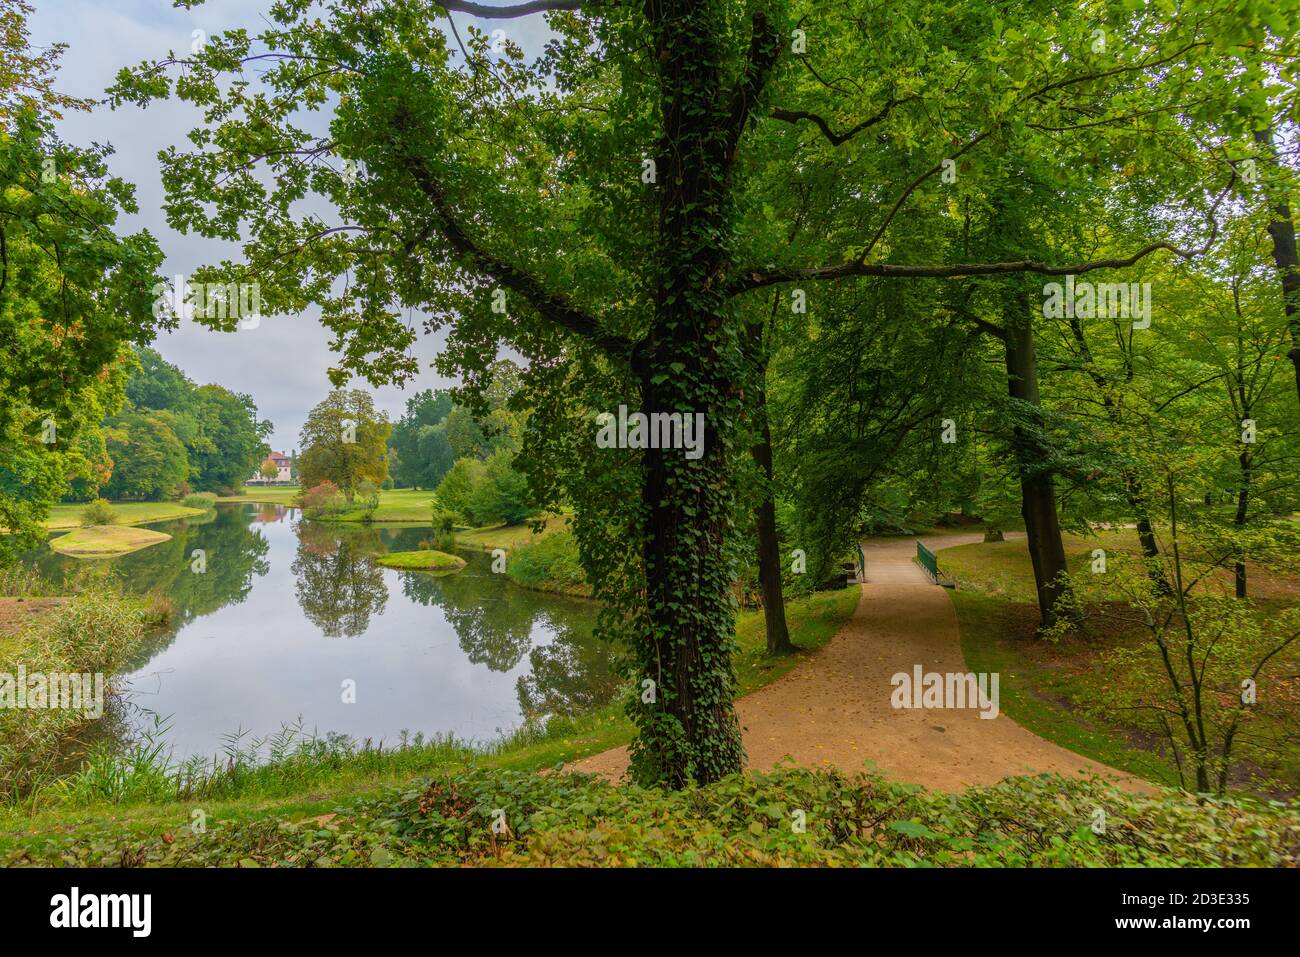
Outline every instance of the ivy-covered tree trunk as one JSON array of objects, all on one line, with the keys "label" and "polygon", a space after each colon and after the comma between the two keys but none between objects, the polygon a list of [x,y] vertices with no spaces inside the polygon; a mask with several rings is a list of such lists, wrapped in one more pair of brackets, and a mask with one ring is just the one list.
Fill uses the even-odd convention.
[{"label": "ivy-covered tree trunk", "polygon": [[[1022,511],[1033,569],[1042,625],[1047,628],[1057,622],[1057,604],[1067,588],[1063,577],[1067,570],[1057,510],[1053,477],[1046,465],[1047,454],[1041,435],[1036,435],[1036,424],[1032,427],[1016,426],[1013,438],[1022,493]],[[1006,324],[1005,350],[1009,395],[1025,404],[1023,408],[1038,410],[1040,403],[1035,346],[1031,321],[1012,317]]]},{"label": "ivy-covered tree trunk", "polygon": [[755,16],[755,39],[746,71],[735,90],[724,89],[722,74],[726,17],[720,3],[682,0],[647,4],[660,71],[662,137],[655,161],[659,206],[659,262],[652,328],[642,345],[642,396],[645,412],[703,413],[705,426],[703,455],[689,459],[681,449],[646,450],[644,487],[644,535],[645,613],[633,643],[642,673],[654,682],[653,702],[644,694],[630,708],[641,732],[632,750],[632,775],[640,782],[678,788],[692,781],[705,784],[742,769],[744,755],[734,707],[734,609],[729,590],[734,577],[726,546],[733,506],[729,468],[734,425],[740,414],[741,351],[735,330],[729,326],[727,298],[721,280],[728,267],[732,209],[729,200],[730,170],[742,125],[776,55],[774,37],[763,17]]}]

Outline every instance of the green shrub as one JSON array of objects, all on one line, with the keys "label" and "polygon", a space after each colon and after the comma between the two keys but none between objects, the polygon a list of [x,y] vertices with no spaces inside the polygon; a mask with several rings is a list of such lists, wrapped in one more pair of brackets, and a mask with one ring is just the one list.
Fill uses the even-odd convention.
[{"label": "green shrub", "polygon": [[423,547],[430,547],[442,551],[452,551],[455,547],[455,528],[457,521],[456,513],[441,507],[436,501],[432,510],[432,526],[434,534],[428,545]]},{"label": "green shrub", "polygon": [[[111,681],[138,645],[146,629],[150,614],[143,602],[95,590],[83,591],[57,610],[22,626],[0,663],[0,676],[16,674],[20,664],[28,674],[103,674],[105,697],[111,692]],[[66,734],[87,721],[85,713],[67,708],[12,707],[0,698],[0,800],[11,800],[51,777],[60,764],[60,743]]]},{"label": "green shrub", "polygon": [[207,510],[215,506],[218,496],[212,492],[200,492],[188,494],[182,499],[181,504],[187,507]]},{"label": "green shrub", "polygon": [[510,579],[523,587],[570,594],[589,595],[590,589],[581,566],[576,541],[567,529],[547,535],[513,550],[507,563],[507,574]]},{"label": "green shrub", "polygon": [[83,526],[109,525],[116,523],[116,511],[107,500],[100,498],[91,502],[81,513],[81,521]]},{"label": "green shrub", "polygon": [[457,460],[451,469],[442,480],[435,491],[436,498],[441,507],[466,523],[473,525],[479,524],[472,507],[472,501],[477,489],[488,480],[486,467],[480,460],[469,458],[462,458]]},{"label": "green shrub", "polygon": [[362,480],[358,485],[355,492],[353,502],[353,508],[359,510],[362,521],[370,522],[379,505],[379,487],[370,480]]},{"label": "green shrub", "polygon": [[472,769],[421,779],[336,810],[329,820],[231,819],[211,822],[204,834],[180,828],[163,836],[158,829],[110,824],[105,831],[29,838],[0,858],[0,862],[119,866],[126,850],[142,866],[426,866],[430,865],[719,867],[736,866],[1040,867],[1285,866],[1300,863],[1300,804],[1201,799],[1171,790],[1156,798],[1132,795],[1101,781],[1046,775],[1018,778],[956,794],[930,793],[874,775],[786,768],[767,773],[731,776],[710,786],[673,792],[615,785],[587,775]]}]

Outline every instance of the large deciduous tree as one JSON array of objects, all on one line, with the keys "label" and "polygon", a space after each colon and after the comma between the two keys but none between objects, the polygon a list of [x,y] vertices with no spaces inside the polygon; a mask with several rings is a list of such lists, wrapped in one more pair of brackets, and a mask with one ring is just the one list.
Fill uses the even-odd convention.
[{"label": "large deciduous tree", "polygon": [[20,0],[0,1],[0,529],[0,566],[42,540],[48,510],[69,488],[70,481],[91,484],[104,463],[96,453],[103,440],[90,434],[121,399],[117,368],[124,344],[151,340],[155,327],[149,292],[163,257],[147,231],[123,236],[115,232],[119,212],[136,212],[131,185],[107,174],[105,146],[80,149],[60,141],[52,129],[62,110],[85,108],[87,104],[54,89],[61,45],[37,51],[29,45],[26,20],[31,8]]},{"label": "large deciduous tree", "polygon": [[298,466],[303,488],[311,488],[324,481],[332,481],[350,502],[361,484],[368,481],[378,488],[388,476],[386,447],[391,427],[384,414],[377,411],[370,393],[360,390],[336,389],[311,410],[300,434],[301,451]]},{"label": "large deciduous tree", "polygon": [[[164,156],[169,218],[175,226],[242,243],[242,256],[196,274],[196,280],[260,281],[264,308],[289,313],[319,301],[341,354],[334,378],[403,379],[416,369],[406,308],[424,309],[431,327],[452,326],[441,365],[463,373],[469,393],[481,389],[502,343],[530,361],[520,395],[532,408],[524,449],[538,489],[579,506],[576,534],[587,575],[604,603],[603,626],[625,637],[639,694],[628,707],[639,728],[631,765],[637,780],[676,787],[740,770],[744,755],[733,705],[733,471],[752,391],[742,312],[750,293],[774,286],[805,289],[814,312],[824,283],[1038,273],[1059,276],[1127,266],[1160,249],[1190,256],[1192,227],[1098,260],[947,258],[953,242],[919,250],[894,243],[900,225],[946,214],[942,174],[959,160],[997,167],[1002,150],[1059,157],[1062,178],[1092,176],[1099,165],[1150,161],[1181,169],[1189,189],[1164,198],[1170,209],[1203,207],[1205,172],[1198,158],[1165,156],[1151,127],[1217,121],[1226,110],[1223,77],[1259,46],[1260,9],[1267,7],[1273,31],[1292,25],[1269,0],[1207,12],[1179,8],[1151,18],[1124,0],[1064,8],[1032,0],[1000,6],[914,0],[888,4],[652,0],[636,3],[543,0],[499,8],[456,0],[396,0],[312,9],[304,2],[277,3],[258,37],[241,30],[215,37],[197,54],[126,71],[113,94],[120,103],[177,94],[207,111],[192,148]],[[595,417],[623,403],[644,413],[702,414],[705,425],[698,456],[679,447],[597,448]],[[502,19],[549,10],[554,37],[536,63],[479,30],[439,30],[446,11]],[[789,181],[817,168],[811,239],[791,245]],[[1098,127],[1139,124],[1105,159],[1071,165],[1070,153],[1094,141]]]}]

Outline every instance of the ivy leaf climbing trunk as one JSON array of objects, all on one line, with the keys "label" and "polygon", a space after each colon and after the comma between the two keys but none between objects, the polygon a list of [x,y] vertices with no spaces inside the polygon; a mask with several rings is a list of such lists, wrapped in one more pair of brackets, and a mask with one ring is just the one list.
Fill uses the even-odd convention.
[{"label": "ivy leaf climbing trunk", "polygon": [[641,733],[632,750],[633,776],[641,782],[680,788],[692,780],[703,785],[743,769],[743,748],[734,706],[734,607],[729,593],[734,576],[726,545],[732,519],[733,493],[729,475],[736,423],[742,413],[739,383],[743,381],[743,355],[722,279],[730,265],[733,208],[730,199],[731,170],[743,126],[777,56],[776,36],[761,12],[753,19],[753,39],[742,76],[729,89],[723,78],[727,23],[721,3],[684,0],[646,4],[659,68],[662,132],[656,159],[659,247],[652,327],[642,344],[641,398],[646,412],[703,413],[705,445],[697,458],[679,449],[646,449],[644,479],[644,536],[645,612],[632,642],[642,673],[655,682],[654,701],[635,700],[630,709]]}]

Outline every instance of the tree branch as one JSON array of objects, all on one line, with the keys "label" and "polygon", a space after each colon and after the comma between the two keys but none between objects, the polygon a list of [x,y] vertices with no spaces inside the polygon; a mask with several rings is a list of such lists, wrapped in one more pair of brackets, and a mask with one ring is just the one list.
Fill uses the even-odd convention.
[{"label": "tree branch", "polygon": [[510,19],[550,11],[573,11],[581,9],[584,0],[529,0],[523,3],[507,6],[495,6],[463,0],[438,0],[438,5],[449,11],[462,12],[481,19]]},{"label": "tree branch", "polygon": [[803,120],[811,121],[820,129],[824,137],[834,146],[838,146],[854,137],[865,130],[882,122],[894,107],[900,104],[917,98],[916,94],[899,99],[889,99],[879,112],[867,119],[862,121],[843,134],[836,134],[824,118],[811,112],[787,110],[775,107],[770,115],[774,118],[792,124],[796,124]]},{"label": "tree branch", "polygon": [[[496,254],[485,249],[469,236],[456,217],[444,188],[422,159],[405,150],[400,160],[429,204],[435,221],[431,224],[453,249],[482,272],[492,277],[505,288],[521,296],[547,321],[574,333],[613,356],[626,359],[630,357],[633,345],[632,340],[602,330],[596,319],[576,306],[566,295],[547,291],[538,279]],[[404,104],[398,108],[394,122],[399,131],[406,132],[411,122],[410,114]]]},{"label": "tree branch", "polygon": [[728,167],[733,163],[741,134],[754,106],[762,92],[780,53],[780,46],[776,32],[764,12],[760,10],[753,14],[751,42],[747,58],[745,71],[732,93],[729,115],[725,156]]},{"label": "tree branch", "polygon": [[899,196],[859,257],[859,261],[864,261],[879,242],[897,214],[911,194],[926,180],[942,170],[944,162],[955,159],[969,151],[989,135],[988,130],[979,133],[952,154],[914,179]]},{"label": "tree branch", "polygon": [[1204,244],[1197,248],[1187,249],[1162,241],[1149,244],[1129,256],[1094,260],[1064,265],[1055,265],[1033,260],[1025,260],[984,263],[914,265],[864,262],[860,259],[831,266],[763,270],[753,269],[739,271],[726,287],[727,295],[734,295],[782,282],[833,280],[852,277],[919,278],[954,278],[1021,273],[1034,273],[1044,275],[1077,275],[1101,269],[1114,269],[1130,267],[1154,252],[1166,250],[1183,259],[1192,259],[1208,251],[1216,241],[1218,232],[1217,209],[1236,181],[1235,171],[1211,206],[1209,214],[1210,232]]},{"label": "tree branch", "polygon": [[1122,268],[1133,265],[1149,254],[1162,249],[1171,251],[1182,258],[1193,258],[1204,250],[1186,250],[1164,242],[1150,244],[1129,257],[1106,259],[1067,265],[1054,265],[1031,260],[968,264],[925,265],[849,262],[833,266],[782,269],[765,272],[754,270],[737,278],[727,289],[732,295],[777,283],[793,281],[814,281],[852,277],[955,278],[1025,272],[1052,275],[1080,274],[1103,268]]}]

